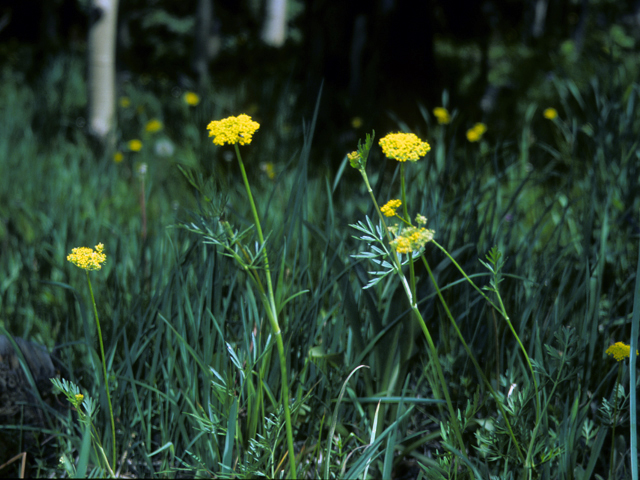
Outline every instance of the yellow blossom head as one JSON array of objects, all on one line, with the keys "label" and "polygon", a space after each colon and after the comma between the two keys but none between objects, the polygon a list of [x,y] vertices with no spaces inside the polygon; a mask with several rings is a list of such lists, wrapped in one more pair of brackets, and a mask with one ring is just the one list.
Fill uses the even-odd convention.
[{"label": "yellow blossom head", "polygon": [[[619,362],[630,356],[630,345],[627,345],[622,342],[617,342],[609,347],[605,352],[608,356],[609,355],[613,356],[615,360]],[[635,352],[638,354],[638,351]]]},{"label": "yellow blossom head", "polygon": [[427,229],[423,227],[416,227],[412,226],[402,230],[401,235],[398,235],[395,239],[390,242],[390,244],[398,253],[403,254],[419,251],[425,244],[434,239],[435,231]]},{"label": "yellow blossom head", "polygon": [[242,114],[236,117],[229,117],[223,120],[210,122],[207,128],[209,131],[209,137],[214,136],[213,143],[221,146],[227,143],[245,145],[251,143],[253,134],[259,129],[260,125],[256,122],[251,120],[251,117],[245,114]]},{"label": "yellow blossom head", "polygon": [[447,109],[443,107],[437,107],[433,109],[433,113],[436,118],[437,118],[438,124],[445,124],[445,125],[450,123],[450,115]]},{"label": "yellow blossom head", "polygon": [[149,133],[155,133],[161,130],[162,130],[163,126],[162,122],[160,120],[156,119],[151,119],[145,126],[145,131]]},{"label": "yellow blossom head", "polygon": [[130,106],[131,104],[129,97],[124,96],[119,98],[119,104],[122,108],[126,108]]},{"label": "yellow blossom head", "polygon": [[543,115],[546,119],[553,120],[558,117],[558,113],[556,109],[552,108],[546,108],[543,113]]},{"label": "yellow blossom head", "polygon": [[124,157],[123,153],[119,151],[118,151],[114,153],[113,160],[117,164],[122,162]]},{"label": "yellow blossom head", "polygon": [[76,394],[74,397],[74,404],[76,407],[80,405],[82,402],[84,398],[85,397],[81,394]]},{"label": "yellow blossom head", "polygon": [[479,141],[487,129],[486,125],[482,123],[476,123],[473,127],[466,132],[466,135],[469,142],[475,142]]},{"label": "yellow blossom head", "polygon": [[361,127],[363,123],[362,118],[357,116],[351,119],[351,126],[355,129],[357,129]]},{"label": "yellow blossom head", "polygon": [[194,92],[189,91],[185,93],[183,98],[186,104],[190,106],[197,106],[200,101],[200,97]]},{"label": "yellow blossom head", "polygon": [[378,141],[384,153],[388,158],[403,162],[408,160],[414,162],[425,155],[431,148],[429,144],[420,140],[415,134],[399,133],[394,134],[389,134]]},{"label": "yellow blossom head", "polygon": [[396,215],[396,210],[401,206],[402,202],[398,199],[388,201],[382,208],[381,206],[381,212],[384,216],[388,217],[392,217]]},{"label": "yellow blossom head", "polygon": [[137,139],[133,139],[127,142],[127,144],[129,150],[137,152],[141,150],[143,145],[141,141]]},{"label": "yellow blossom head", "polygon": [[78,267],[88,271],[97,270],[101,269],[102,264],[106,262],[106,254],[103,253],[104,245],[101,243],[95,246],[95,252],[93,249],[86,247],[81,247],[73,248],[71,253],[67,257],[66,259]]}]

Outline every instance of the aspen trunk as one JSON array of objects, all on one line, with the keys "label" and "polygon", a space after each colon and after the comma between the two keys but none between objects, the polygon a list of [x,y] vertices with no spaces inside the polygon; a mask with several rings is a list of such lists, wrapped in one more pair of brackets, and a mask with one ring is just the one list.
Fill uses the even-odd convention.
[{"label": "aspen trunk", "polygon": [[265,20],[261,37],[265,44],[275,47],[280,47],[284,44],[286,37],[286,14],[287,0],[267,0],[266,5]]},{"label": "aspen trunk", "polygon": [[111,143],[115,127],[115,44],[118,0],[92,0],[92,21],[89,33],[88,64],[88,119],[89,132],[104,144]]}]

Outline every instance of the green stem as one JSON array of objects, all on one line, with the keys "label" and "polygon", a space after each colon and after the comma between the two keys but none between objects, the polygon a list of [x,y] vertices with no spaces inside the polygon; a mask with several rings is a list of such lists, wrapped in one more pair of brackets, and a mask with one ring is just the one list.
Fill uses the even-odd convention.
[{"label": "green stem", "polygon": [[622,363],[619,363],[618,375],[617,378],[614,391],[614,400],[615,404],[614,409],[614,418],[612,428],[612,437],[610,459],[609,479],[613,478],[614,463],[615,441],[615,433],[619,410],[618,409],[618,386],[622,379]]},{"label": "green stem", "polygon": [[[402,285],[404,289],[412,310],[422,329],[428,343],[439,381],[441,385],[449,412],[455,435],[460,447],[460,451],[465,458],[467,458],[465,445],[462,436],[455,411],[450,397],[448,387],[439,361],[439,357],[428,328],[417,306],[417,302],[410,286],[402,272],[402,266],[395,250],[391,249],[392,258]],[[363,177],[365,184],[383,225],[383,229],[389,242],[392,240],[389,233],[386,223],[376,200],[364,169],[358,169]],[[436,383],[436,394],[439,396]],[[405,207],[405,217],[406,215],[406,205]]]},{"label": "green stem", "polygon": [[423,255],[422,259],[431,280],[436,290],[437,294],[450,321],[452,326],[455,330],[464,348],[479,374],[495,400],[498,407],[504,419],[511,438],[515,445],[521,460],[524,461],[525,457],[516,438],[509,421],[505,410],[500,399],[487,378],[465,340],[443,297],[433,274],[427,261]]},{"label": "green stem", "polygon": [[105,385],[109,409],[112,431],[112,443],[113,453],[112,455],[113,467],[115,470],[116,464],[116,445],[115,426],[112,405],[110,395],[106,365],[106,361],[101,330],[97,308],[88,271],[86,271],[89,288],[95,316],[101,353],[103,372],[105,379]]},{"label": "green stem", "polygon": [[281,370],[282,393],[282,398],[285,416],[288,450],[289,454],[290,478],[297,479],[293,438],[292,424],[289,403],[288,378],[287,373],[286,360],[281,332],[278,321],[267,251],[264,245],[264,238],[259,217],[252,194],[238,145],[234,145],[245,187],[250,203],[258,236],[263,252],[268,293],[267,315],[276,339],[277,346]]}]

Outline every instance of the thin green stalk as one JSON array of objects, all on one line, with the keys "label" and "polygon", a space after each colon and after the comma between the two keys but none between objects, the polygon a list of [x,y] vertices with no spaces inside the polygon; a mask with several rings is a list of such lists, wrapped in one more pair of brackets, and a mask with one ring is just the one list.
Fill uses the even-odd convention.
[{"label": "thin green stalk", "polygon": [[614,400],[615,404],[614,409],[614,417],[613,421],[611,438],[612,442],[611,447],[610,458],[609,479],[613,478],[614,455],[615,449],[615,431],[619,412],[618,405],[618,386],[622,379],[622,374],[623,368],[622,362],[619,362],[618,374],[614,390]]},{"label": "thin green stalk", "polygon": [[106,362],[99,318],[93,292],[88,270],[85,270],[87,277],[89,288],[95,316],[100,347],[103,368],[103,372],[105,379],[105,385],[111,421],[112,435],[112,446],[113,450],[112,457],[114,469],[116,465],[116,445],[115,426],[112,405],[110,395],[107,371],[106,366]]},{"label": "thin green stalk", "polygon": [[[435,367],[437,375],[443,391],[449,412],[455,435],[460,447],[460,451],[466,459],[466,450],[458,422],[456,413],[453,407],[446,381],[443,374],[437,351],[434,344],[428,328],[417,306],[417,302],[410,286],[402,272],[402,266],[395,250],[391,249],[392,258],[404,289],[410,304],[412,310],[420,325],[427,340]],[[360,168],[359,170],[365,182],[365,184],[383,225],[383,229],[389,242],[392,240],[389,233],[386,223],[374,195],[364,168]]]},{"label": "thin green stalk", "polygon": [[520,459],[524,462],[525,458],[523,453],[513,431],[501,401],[478,363],[475,357],[472,353],[450,311],[446,302],[443,297],[433,274],[427,261],[423,255],[422,259],[431,280],[436,290],[438,296],[452,325],[456,332],[467,354],[495,400],[498,407],[505,421],[510,436],[516,447]]},{"label": "thin green stalk", "polygon": [[441,250],[457,268],[468,282],[488,301],[493,308],[499,312],[507,322],[525,357],[531,373],[536,393],[536,424],[539,420],[541,411],[540,407],[539,390],[537,382],[530,359],[513,326],[507,313],[496,285],[495,292],[499,302],[499,306],[496,306],[482,290],[473,282],[459,265],[448,252],[445,248],[440,245],[434,240],[430,241]]},{"label": "thin green stalk", "polygon": [[265,270],[268,292],[267,314],[276,340],[281,370],[282,394],[282,398],[285,415],[290,471],[290,478],[297,479],[295,463],[296,459],[294,450],[292,424],[289,403],[288,381],[285,352],[281,332],[278,321],[275,300],[268,259],[267,249],[264,246],[264,238],[260,221],[242,159],[239,148],[237,143],[234,145],[241,172],[247,193],[249,199],[260,244],[263,248],[263,253],[265,265]]}]

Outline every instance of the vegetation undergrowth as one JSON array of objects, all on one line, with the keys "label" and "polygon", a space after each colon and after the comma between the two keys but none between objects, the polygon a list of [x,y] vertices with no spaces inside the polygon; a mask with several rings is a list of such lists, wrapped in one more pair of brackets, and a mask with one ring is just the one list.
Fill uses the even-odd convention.
[{"label": "vegetation undergrowth", "polygon": [[[501,136],[450,103],[445,92],[441,105],[423,109],[424,124],[380,136],[366,135],[335,173],[316,167],[322,146],[313,144],[317,113],[327,99],[319,97],[314,115],[298,129],[287,126],[292,113],[283,108],[277,121],[239,130],[215,147],[206,139],[206,126],[241,112],[242,97],[216,104],[206,92],[182,92],[161,99],[132,84],[124,85],[119,112],[121,127],[115,153],[98,151],[77,126],[80,105],[64,97],[40,118],[33,92],[22,85],[15,73],[4,70],[1,84],[3,131],[0,135],[0,244],[0,321],[5,331],[33,338],[53,348],[61,379],[54,381],[73,407],[63,411],[48,409],[55,456],[33,456],[34,475],[88,475],[341,478],[633,478],[635,457],[635,338],[640,312],[637,276],[640,199],[637,194],[640,123],[635,114],[640,87],[620,71],[579,88],[571,78],[554,77],[555,104],[528,104],[517,133]],[[92,281],[97,295],[91,306],[79,287],[83,281],[64,259],[74,246],[103,243],[109,259]],[[59,77],[59,65],[52,65],[46,81],[80,93],[79,76]],[[241,175],[226,162],[237,158]]]}]

